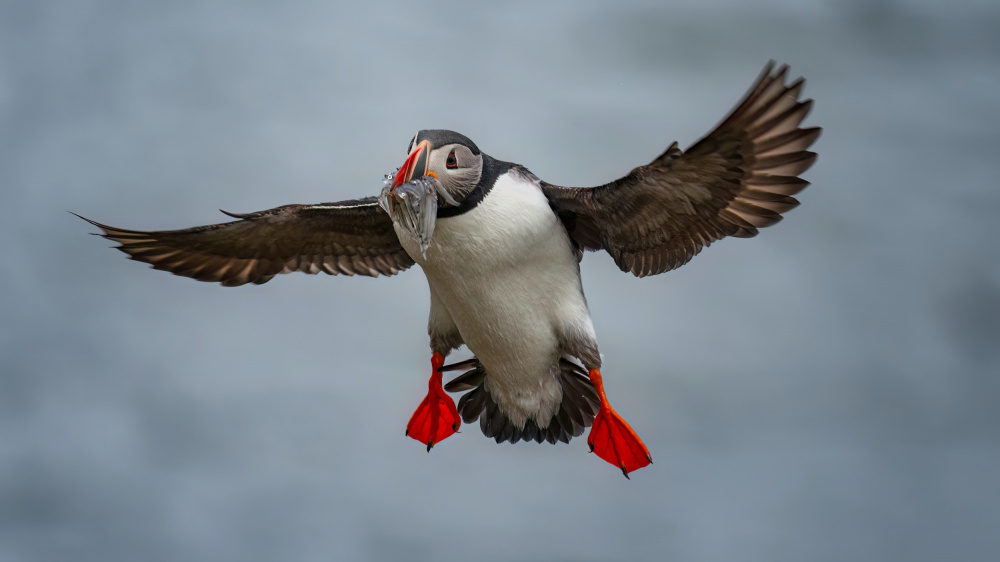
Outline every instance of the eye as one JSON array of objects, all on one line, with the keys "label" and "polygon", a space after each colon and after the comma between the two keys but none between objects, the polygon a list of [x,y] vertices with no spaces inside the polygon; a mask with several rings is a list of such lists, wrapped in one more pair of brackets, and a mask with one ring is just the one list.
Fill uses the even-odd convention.
[{"label": "eye", "polygon": [[449,153],[449,154],[446,160],[446,168],[453,169],[458,167],[457,161],[454,150]]}]

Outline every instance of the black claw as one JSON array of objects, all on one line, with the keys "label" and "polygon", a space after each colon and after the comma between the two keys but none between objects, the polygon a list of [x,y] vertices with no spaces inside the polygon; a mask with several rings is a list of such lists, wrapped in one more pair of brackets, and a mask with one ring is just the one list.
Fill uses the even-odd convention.
[{"label": "black claw", "polygon": [[595,446],[593,442],[588,442],[588,445],[591,453],[593,453],[594,452],[594,448]]},{"label": "black claw", "polygon": [[623,474],[626,478],[626,479],[630,480],[630,478],[626,469],[623,465],[621,468]]},{"label": "black claw", "polygon": [[434,445],[434,443],[433,441],[429,441],[427,444],[427,452],[429,453]]},{"label": "black claw", "polygon": [[649,464],[653,464],[653,462],[651,456],[652,455],[647,454],[647,460],[651,463]]},{"label": "black claw", "polygon": [[408,436],[409,434],[408,428],[407,428],[404,433],[404,436]]}]

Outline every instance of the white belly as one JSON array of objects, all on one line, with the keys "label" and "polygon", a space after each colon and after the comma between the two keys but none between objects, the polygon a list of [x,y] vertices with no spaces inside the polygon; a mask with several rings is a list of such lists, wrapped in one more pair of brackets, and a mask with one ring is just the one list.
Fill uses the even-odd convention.
[{"label": "white belly", "polygon": [[479,205],[465,214],[438,220],[426,259],[420,254],[417,242],[400,233],[402,245],[424,271],[437,304],[445,307],[467,346],[477,356],[487,370],[487,388],[502,410],[519,426],[529,416],[545,424],[558,411],[562,390],[554,369],[560,355],[560,340],[565,333],[586,333],[593,337],[593,330],[580,282],[578,264],[568,235],[537,185],[520,175],[504,174]]}]

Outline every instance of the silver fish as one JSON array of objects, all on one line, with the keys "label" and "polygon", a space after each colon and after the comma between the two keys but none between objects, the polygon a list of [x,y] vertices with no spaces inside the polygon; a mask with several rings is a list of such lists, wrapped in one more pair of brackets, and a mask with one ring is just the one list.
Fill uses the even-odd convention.
[{"label": "silver fish", "polygon": [[438,207],[438,180],[432,176],[425,176],[392,188],[394,173],[383,178],[384,187],[378,199],[379,204],[389,215],[394,224],[400,227],[419,243],[422,255],[426,258],[426,253],[433,235]]}]

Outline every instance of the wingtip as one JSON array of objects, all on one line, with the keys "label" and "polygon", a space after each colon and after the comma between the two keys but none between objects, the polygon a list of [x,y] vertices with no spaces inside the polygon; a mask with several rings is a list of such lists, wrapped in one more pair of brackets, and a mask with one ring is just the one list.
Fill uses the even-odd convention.
[{"label": "wingtip", "polygon": [[101,226],[100,224],[79,214],[72,211],[67,211],[68,213],[77,217],[93,225],[97,226]]},{"label": "wingtip", "polygon": [[[772,58],[765,65],[758,80],[768,77],[779,80],[783,83],[788,78],[791,66],[787,63],[778,64],[776,60]],[[791,81],[787,88],[791,89],[799,86],[805,82],[805,77],[799,76]]]},{"label": "wingtip", "polygon": [[87,218],[72,211],[66,211],[69,213],[79,218],[104,231],[103,233],[89,233],[89,234],[98,236],[107,237],[110,227],[93,220]]}]

